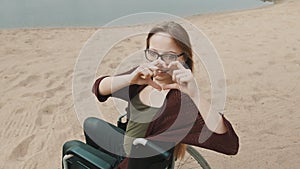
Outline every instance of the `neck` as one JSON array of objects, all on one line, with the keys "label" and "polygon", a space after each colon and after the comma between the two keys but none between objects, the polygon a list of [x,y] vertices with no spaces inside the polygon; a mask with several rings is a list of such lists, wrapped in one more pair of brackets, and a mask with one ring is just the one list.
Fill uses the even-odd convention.
[{"label": "neck", "polygon": [[154,77],[153,81],[159,85],[162,86],[164,85],[173,83],[172,79],[163,79],[165,80],[155,79]]}]

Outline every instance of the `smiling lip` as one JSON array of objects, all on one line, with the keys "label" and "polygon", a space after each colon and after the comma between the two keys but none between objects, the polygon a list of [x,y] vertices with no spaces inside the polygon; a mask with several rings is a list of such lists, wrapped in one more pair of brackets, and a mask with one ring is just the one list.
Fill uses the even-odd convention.
[{"label": "smiling lip", "polygon": [[166,73],[166,71],[160,70],[156,71],[159,73]]},{"label": "smiling lip", "polygon": [[159,73],[165,73],[169,71],[169,69],[167,68],[161,68],[156,71]]}]

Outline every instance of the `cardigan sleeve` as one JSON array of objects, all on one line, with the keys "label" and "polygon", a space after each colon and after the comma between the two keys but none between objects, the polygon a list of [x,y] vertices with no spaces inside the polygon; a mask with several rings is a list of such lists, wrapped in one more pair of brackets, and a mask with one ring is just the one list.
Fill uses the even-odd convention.
[{"label": "cardigan sleeve", "polygon": [[92,91],[98,100],[98,101],[102,102],[106,101],[109,97],[111,97],[112,94],[108,95],[101,95],[98,90],[100,82],[106,77],[107,77],[109,76],[104,76],[99,78],[94,82],[94,84],[92,90]]},{"label": "cardigan sleeve", "polygon": [[147,138],[163,141],[181,143],[193,145],[229,155],[233,155],[237,154],[239,147],[239,139],[232,126],[230,122],[222,114],[223,121],[227,129],[226,133],[220,134],[216,133],[207,128],[206,124],[199,111],[190,98],[185,95],[181,95],[183,96],[170,97],[168,103],[167,108],[163,111],[159,117],[150,123],[147,133]]},{"label": "cardigan sleeve", "polygon": [[[113,97],[122,99],[126,101],[129,101],[132,95],[134,95],[135,91],[137,91],[137,89],[138,85],[132,85],[126,86],[123,88],[108,95],[104,95],[100,94],[98,90],[99,86],[99,85],[104,78],[108,77],[110,76],[103,76],[99,78],[94,82],[92,89],[92,91],[98,100],[98,101],[103,102],[105,102],[109,97]],[[135,68],[123,73],[115,76],[118,76],[128,74],[134,71]]]},{"label": "cardigan sleeve", "polygon": [[[202,117],[198,117],[189,133],[187,135],[182,141],[182,143],[189,144],[201,147],[208,149],[228,155],[234,155],[238,153],[239,145],[239,139],[237,135],[230,122],[222,115],[223,121],[227,129],[226,133],[220,134],[216,133],[207,128],[207,127],[204,123]],[[204,126],[200,128],[199,127],[199,126]]]}]

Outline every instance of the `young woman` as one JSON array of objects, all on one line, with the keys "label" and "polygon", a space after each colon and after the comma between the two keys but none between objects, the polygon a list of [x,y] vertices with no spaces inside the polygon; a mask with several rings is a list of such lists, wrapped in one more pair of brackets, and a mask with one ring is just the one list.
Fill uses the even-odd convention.
[{"label": "young woman", "polygon": [[[110,97],[117,97],[123,99],[129,103],[127,108],[129,120],[124,137],[115,138],[100,130],[105,122],[101,120],[93,118],[89,118],[85,121],[84,126],[85,133],[98,133],[99,137],[96,139],[101,140],[101,145],[106,145],[120,149],[120,154],[128,155],[134,152],[131,147],[133,138],[151,138],[154,140],[170,143],[176,147],[169,150],[177,157],[183,157],[185,150],[184,144],[191,144],[226,154],[232,155],[237,153],[239,145],[238,138],[229,121],[227,121],[223,115],[218,112],[212,112],[208,115],[209,105],[204,100],[198,90],[193,74],[193,59],[192,50],[188,34],[182,26],[174,22],[166,22],[152,28],[147,36],[146,43],[145,56],[148,62],[139,66],[134,69],[120,75],[114,76],[107,76],[101,77],[95,81],[93,88],[93,92],[100,102],[106,101]],[[136,163],[135,168],[150,168],[158,159],[156,158],[134,158],[130,163]],[[101,149],[90,135],[86,134],[87,143]],[[119,158],[122,163],[116,167],[123,168],[127,167],[127,159]],[[209,136],[207,138],[201,139],[203,135]],[[122,142],[122,147],[115,144]]]}]

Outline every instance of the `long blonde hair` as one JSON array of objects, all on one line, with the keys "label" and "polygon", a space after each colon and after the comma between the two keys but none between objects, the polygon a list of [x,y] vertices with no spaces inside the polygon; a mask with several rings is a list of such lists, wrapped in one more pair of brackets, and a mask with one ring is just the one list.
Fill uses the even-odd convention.
[{"label": "long blonde hair", "polygon": [[176,145],[174,149],[174,152],[173,153],[175,158],[178,159],[183,159],[185,155],[186,149],[186,144],[180,143]]},{"label": "long blonde hair", "polygon": [[[162,32],[164,33],[168,33],[173,39],[177,45],[184,53],[186,58],[185,62],[188,66],[191,71],[193,71],[194,65],[192,49],[190,39],[188,34],[186,30],[179,24],[175,22],[171,21],[172,22],[164,22],[152,28],[148,34],[146,41],[146,48],[149,48],[150,42],[150,38],[156,33]],[[175,146],[174,151],[174,156],[178,159],[183,159],[186,149],[186,144],[185,144],[180,143]]]}]

